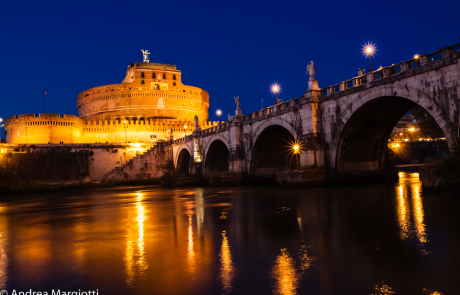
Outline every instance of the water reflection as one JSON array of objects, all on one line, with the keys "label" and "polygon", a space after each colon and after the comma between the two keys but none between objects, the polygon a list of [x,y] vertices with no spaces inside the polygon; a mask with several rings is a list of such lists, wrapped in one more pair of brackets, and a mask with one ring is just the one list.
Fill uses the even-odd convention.
[{"label": "water reflection", "polygon": [[281,294],[285,295],[296,294],[296,290],[298,287],[299,278],[295,268],[294,260],[290,257],[286,248],[280,250],[281,254],[277,256],[277,258],[273,267],[272,275],[276,282],[274,288],[274,294]]},{"label": "water reflection", "polygon": [[[460,262],[456,253],[460,243],[458,236],[460,222],[456,210],[460,202],[453,198],[433,198],[424,196],[416,174],[403,174],[399,184],[368,186],[286,190],[275,187],[211,188],[186,188],[164,189],[154,188],[140,192],[134,189],[96,191],[88,195],[79,195],[74,199],[44,197],[17,204],[12,201],[8,210],[0,212],[0,287],[10,288],[21,285],[25,288],[51,287],[66,283],[69,289],[99,288],[100,294],[246,294],[392,294],[421,294],[424,286],[454,294],[455,268]],[[409,247],[402,240],[428,245],[436,255],[424,256],[417,247]]]},{"label": "water reflection", "polygon": [[231,290],[231,284],[233,279],[234,273],[234,269],[230,247],[226,233],[225,229],[222,233],[222,243],[220,257],[221,266],[220,269],[220,277],[222,285],[223,292],[226,293]]},{"label": "water reflection", "polygon": [[137,197],[136,207],[137,209],[137,217],[136,219],[138,223],[138,238],[137,242],[138,250],[138,254],[139,258],[137,263],[139,266],[139,270],[142,275],[144,275],[144,271],[146,270],[148,266],[145,260],[144,241],[144,222],[146,219],[146,211],[142,202],[143,194],[138,192]]},{"label": "water reflection", "polygon": [[[397,198],[397,217],[400,229],[400,239],[405,240],[413,236],[416,237],[422,248],[422,252],[426,252],[423,248],[424,245],[427,241],[426,226],[424,220],[423,200],[420,192],[421,190],[421,184],[418,173],[400,173],[400,177]],[[413,225],[410,216],[412,215],[413,217]]]},{"label": "water reflection", "polygon": [[374,288],[374,293],[373,291],[372,295],[388,295],[395,294],[395,292],[391,286],[386,285],[383,281],[381,285],[376,285]]},{"label": "water reflection", "polygon": [[[145,256],[144,226],[144,222],[146,219],[146,210],[143,204],[143,193],[136,193],[136,217],[134,220],[137,224],[137,238],[133,229],[134,225],[130,222],[132,219],[128,220],[127,228],[125,254],[125,267],[126,279],[127,285],[132,286],[135,274],[137,270],[141,276],[145,275],[145,271],[148,267]],[[137,253],[135,253],[134,246],[137,246]],[[135,265],[138,265],[136,270]]]},{"label": "water reflection", "polygon": [[193,230],[193,225],[192,220],[193,222],[192,213],[191,209],[188,215],[188,232],[187,255],[187,259],[188,271],[193,275],[195,274],[196,268],[195,253],[194,249]]},{"label": "water reflection", "polygon": [[[2,290],[6,288],[7,276],[7,271],[8,261],[7,252],[8,240],[7,231],[6,216],[2,215],[0,217],[0,289],[3,289]],[[3,207],[0,207],[0,215],[2,212]]]}]

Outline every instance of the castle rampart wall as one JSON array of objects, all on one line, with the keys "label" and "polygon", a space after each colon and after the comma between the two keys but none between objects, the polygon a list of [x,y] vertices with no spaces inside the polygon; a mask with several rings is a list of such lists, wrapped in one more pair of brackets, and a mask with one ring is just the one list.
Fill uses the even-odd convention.
[{"label": "castle rampart wall", "polygon": [[[152,143],[164,140],[169,140],[169,132],[171,129],[173,138],[180,138],[192,134],[194,127],[194,122],[183,120],[96,120],[86,121],[73,115],[47,114],[25,114],[8,117],[5,121],[5,129],[7,133],[7,143],[26,144],[38,144],[57,143],[62,142],[66,144],[93,143],[106,143],[137,142]],[[217,122],[204,121],[200,125],[203,130],[215,126]],[[187,126],[186,130],[183,126]]]}]

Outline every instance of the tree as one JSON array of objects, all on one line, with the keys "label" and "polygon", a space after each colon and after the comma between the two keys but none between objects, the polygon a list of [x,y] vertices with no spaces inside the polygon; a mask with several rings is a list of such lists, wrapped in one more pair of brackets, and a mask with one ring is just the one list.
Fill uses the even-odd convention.
[{"label": "tree", "polygon": [[414,119],[419,123],[417,123],[420,130],[421,135],[430,137],[433,139],[444,137],[444,133],[435,120],[424,108],[418,106],[410,111],[410,114],[414,116]]},{"label": "tree", "polygon": [[160,166],[161,171],[162,169],[163,174],[160,179],[161,180],[161,184],[167,186],[174,186],[177,182],[177,178],[178,178],[176,169],[174,165],[174,161],[171,159],[167,159],[164,164]]}]

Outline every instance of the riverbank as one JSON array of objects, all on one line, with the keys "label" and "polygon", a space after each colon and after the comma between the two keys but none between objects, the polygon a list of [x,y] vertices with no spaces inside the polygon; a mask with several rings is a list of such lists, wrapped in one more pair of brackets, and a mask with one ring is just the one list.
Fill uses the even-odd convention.
[{"label": "riverbank", "polygon": [[101,182],[80,182],[58,183],[32,182],[4,183],[0,183],[0,196],[5,195],[32,193],[60,192],[64,191],[81,190],[100,188],[120,187],[125,186],[135,186],[156,185],[160,184],[160,178],[152,178],[150,179],[138,179],[116,180],[112,180]]}]

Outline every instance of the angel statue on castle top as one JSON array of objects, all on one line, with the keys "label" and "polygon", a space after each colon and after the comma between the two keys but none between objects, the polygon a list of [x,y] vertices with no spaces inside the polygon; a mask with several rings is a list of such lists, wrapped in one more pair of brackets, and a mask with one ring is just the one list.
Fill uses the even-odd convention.
[{"label": "angel statue on castle top", "polygon": [[147,56],[151,53],[147,50],[144,51],[142,48],[141,50],[143,54],[143,62],[145,63],[149,63],[149,56]]}]

